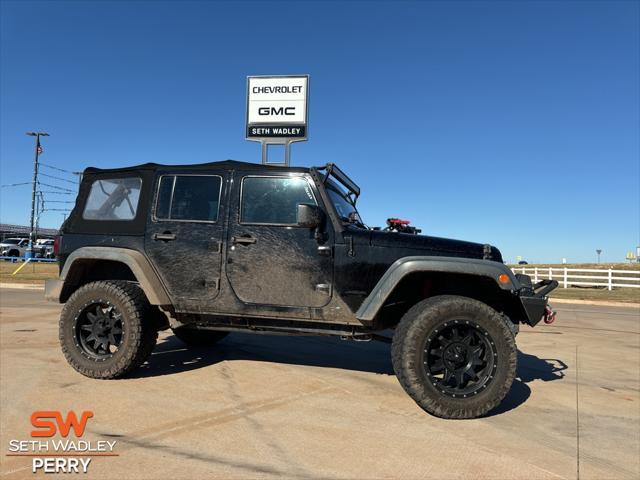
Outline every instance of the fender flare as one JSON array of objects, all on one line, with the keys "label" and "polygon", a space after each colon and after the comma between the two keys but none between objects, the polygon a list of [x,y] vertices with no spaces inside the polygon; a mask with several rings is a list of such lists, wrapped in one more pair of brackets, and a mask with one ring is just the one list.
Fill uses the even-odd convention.
[{"label": "fender flare", "polygon": [[81,247],[69,255],[58,279],[51,283],[47,282],[45,296],[49,299],[60,301],[60,297],[67,275],[76,261],[83,260],[107,260],[120,262],[128,266],[139,283],[150,303],[154,305],[168,305],[172,303],[157,274],[144,254],[136,250],[117,247]]},{"label": "fender flare", "polygon": [[[392,264],[378,282],[374,288],[361,305],[356,313],[356,319],[363,321],[372,321],[388,297],[399,283],[406,275],[416,272],[429,272],[456,273],[492,278],[500,289],[510,291],[518,290],[521,286],[512,271],[504,264],[488,260],[453,257],[419,256],[403,257]],[[509,280],[503,283],[497,279],[503,274],[507,275]]]}]

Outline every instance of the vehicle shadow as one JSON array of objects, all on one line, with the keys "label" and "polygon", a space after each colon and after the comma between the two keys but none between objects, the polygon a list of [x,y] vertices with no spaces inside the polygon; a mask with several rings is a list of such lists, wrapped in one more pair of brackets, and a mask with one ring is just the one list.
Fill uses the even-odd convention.
[{"label": "vehicle shadow", "polygon": [[[149,361],[129,375],[129,378],[151,377],[176,374],[216,364],[223,361],[246,360],[284,364],[300,365],[358,371],[387,375],[394,375],[390,355],[390,345],[382,342],[361,342],[345,341],[332,337],[260,335],[240,333],[232,333],[214,347],[188,347],[174,336],[168,336],[159,342]],[[502,414],[516,408],[527,400],[531,394],[531,389],[527,384],[535,380],[552,381],[564,378],[567,366],[561,359],[542,359],[534,355],[518,351],[518,364],[516,377],[509,392],[501,404],[489,413],[488,417]]]},{"label": "vehicle shadow", "polygon": [[174,336],[170,336],[159,342],[148,362],[130,374],[129,378],[150,377],[175,374],[216,364],[223,361],[244,360],[351,370],[390,375],[394,374],[390,358],[389,345],[378,341],[364,342],[345,341],[332,337],[261,335],[238,333],[234,332],[213,347],[188,347]]},{"label": "vehicle shadow", "polygon": [[518,351],[517,370],[516,377],[509,392],[501,404],[487,414],[486,417],[489,417],[502,414],[516,408],[525,402],[531,396],[531,388],[526,384],[535,380],[550,381],[559,380],[563,378],[568,367],[561,359],[542,359],[534,355],[528,354]]}]

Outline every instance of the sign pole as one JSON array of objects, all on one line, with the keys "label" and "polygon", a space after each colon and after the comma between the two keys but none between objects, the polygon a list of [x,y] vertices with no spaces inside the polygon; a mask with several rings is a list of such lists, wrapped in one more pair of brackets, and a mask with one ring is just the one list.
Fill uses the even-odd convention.
[{"label": "sign pole", "polygon": [[[262,164],[267,165],[279,165],[290,166],[290,161],[291,141],[287,141],[286,143],[280,143],[265,141],[261,141],[262,159]],[[268,145],[284,145],[284,162],[268,162]]]},{"label": "sign pole", "polygon": [[289,166],[290,164],[290,148],[291,142],[287,142],[285,145],[285,153],[284,151],[285,157],[285,162],[286,166]]}]

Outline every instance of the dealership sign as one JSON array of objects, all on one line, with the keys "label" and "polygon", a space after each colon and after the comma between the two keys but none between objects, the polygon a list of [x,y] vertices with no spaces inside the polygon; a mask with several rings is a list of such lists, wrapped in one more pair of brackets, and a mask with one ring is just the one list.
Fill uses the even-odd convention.
[{"label": "dealership sign", "polygon": [[259,141],[265,144],[283,144],[287,145],[292,142],[303,141],[307,139],[308,122],[308,95],[309,75],[299,75],[297,76],[249,76],[247,82],[247,93],[246,136],[247,140]]}]

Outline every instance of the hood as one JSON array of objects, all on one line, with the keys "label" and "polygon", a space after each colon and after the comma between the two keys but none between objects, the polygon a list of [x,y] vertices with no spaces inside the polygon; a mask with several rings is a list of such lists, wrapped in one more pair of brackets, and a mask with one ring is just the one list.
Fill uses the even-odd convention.
[{"label": "hood", "polygon": [[[372,246],[408,249],[416,250],[417,255],[445,256],[484,259],[485,251],[485,245],[483,244],[453,239],[430,236],[391,232],[377,231],[370,231],[370,241]],[[500,251],[495,247],[491,246],[491,260],[501,262],[503,261]]]}]

